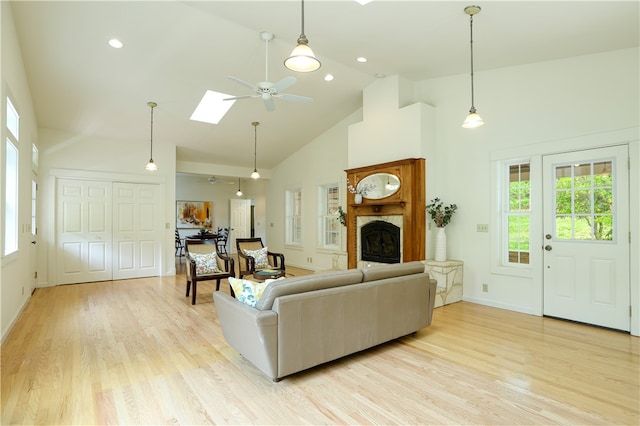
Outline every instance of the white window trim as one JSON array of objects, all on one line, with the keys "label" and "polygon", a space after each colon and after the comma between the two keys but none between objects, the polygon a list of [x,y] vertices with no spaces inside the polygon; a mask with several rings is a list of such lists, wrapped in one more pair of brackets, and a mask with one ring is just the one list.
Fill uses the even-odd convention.
[{"label": "white window trim", "polygon": [[339,223],[338,218],[339,218],[338,214],[332,216],[330,220],[335,220],[338,225],[337,245],[329,245],[325,244],[325,236],[327,231],[325,227],[326,219],[330,216],[324,215],[328,204],[326,203],[327,197],[328,189],[333,188],[337,188],[338,194],[338,202],[339,202],[341,193],[340,186],[338,182],[318,185],[318,201],[317,205],[318,209],[318,222],[316,248],[320,251],[336,251],[340,249],[342,240],[343,228]]},{"label": "white window trim", "polygon": [[293,194],[300,192],[301,211],[303,208],[304,201],[301,187],[296,187],[292,188],[285,189],[285,247],[290,248],[301,248],[303,245],[303,237],[302,232],[303,228],[302,217],[301,213],[299,217],[301,230],[300,241],[292,241],[291,239],[292,235],[290,235],[289,220],[294,216],[290,210],[292,208],[294,200]]},{"label": "white window trim", "polygon": [[[535,230],[541,228],[541,224],[534,223],[541,221],[541,191],[542,177],[541,172],[542,164],[540,156],[533,156],[498,160],[493,161],[491,180],[493,190],[491,194],[491,203],[493,207],[491,213],[491,223],[494,230],[491,234],[491,272],[496,274],[529,278],[533,277],[534,273],[533,269],[538,257],[535,255],[536,239],[534,235]],[[531,205],[530,220],[530,264],[522,264],[508,263],[508,231],[505,196],[508,198],[508,180],[509,166],[522,163],[530,163],[530,201]]]}]

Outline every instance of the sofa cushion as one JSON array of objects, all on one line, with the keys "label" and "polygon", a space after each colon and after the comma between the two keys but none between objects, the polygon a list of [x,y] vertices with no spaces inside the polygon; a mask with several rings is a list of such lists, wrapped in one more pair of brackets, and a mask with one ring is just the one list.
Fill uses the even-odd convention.
[{"label": "sofa cushion", "polygon": [[362,282],[366,282],[407,275],[421,273],[425,271],[425,265],[419,261],[412,261],[412,262],[383,265],[377,265],[365,268],[362,269],[363,277]]},{"label": "sofa cushion", "polygon": [[355,269],[350,270],[338,271],[332,271],[320,274],[315,274],[289,278],[282,280],[277,280],[267,287],[255,307],[261,310],[268,310],[272,308],[275,299],[280,296],[291,294],[302,293],[322,289],[354,284],[362,282],[362,271]]}]

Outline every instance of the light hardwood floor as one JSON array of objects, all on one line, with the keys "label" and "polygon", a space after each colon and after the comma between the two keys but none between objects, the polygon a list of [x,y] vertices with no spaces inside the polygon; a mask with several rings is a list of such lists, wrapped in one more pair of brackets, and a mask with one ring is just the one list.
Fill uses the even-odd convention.
[{"label": "light hardwood floor", "polygon": [[[570,425],[639,424],[640,339],[622,333],[546,318],[538,317],[462,302],[435,309],[432,325],[418,333],[272,383],[224,342],[212,300],[213,282],[200,283],[195,307],[185,295],[184,275],[166,277],[70,285],[37,290],[2,347],[1,382],[2,424],[411,424],[565,424]],[[225,280],[222,291],[229,292]]]}]

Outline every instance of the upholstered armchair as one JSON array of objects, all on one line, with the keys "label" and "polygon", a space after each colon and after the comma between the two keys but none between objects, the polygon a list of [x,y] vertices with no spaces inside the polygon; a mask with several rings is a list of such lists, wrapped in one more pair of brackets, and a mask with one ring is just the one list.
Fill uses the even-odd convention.
[{"label": "upholstered armchair", "polygon": [[197,289],[197,282],[205,280],[216,280],[216,291],[219,291],[221,279],[235,277],[234,259],[216,251],[216,244],[208,244],[202,240],[185,239],[185,249],[187,262],[186,275],[187,286],[186,289],[186,297],[189,297],[191,286],[192,288],[192,305],[195,304]]},{"label": "upholstered armchair", "polygon": [[285,269],[285,259],[283,254],[269,251],[263,244],[261,238],[236,238],[236,244],[239,262],[239,279],[246,275],[251,275],[260,270],[269,269],[278,270],[284,273]]}]

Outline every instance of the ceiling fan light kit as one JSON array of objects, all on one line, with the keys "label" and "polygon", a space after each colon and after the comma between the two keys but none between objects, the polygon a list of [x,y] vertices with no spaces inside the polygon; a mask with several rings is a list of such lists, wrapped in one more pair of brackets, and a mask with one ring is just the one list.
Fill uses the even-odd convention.
[{"label": "ceiling fan light kit", "polygon": [[484,120],[478,114],[474,105],[474,79],[473,56],[473,16],[481,11],[480,6],[473,5],[465,7],[464,12],[470,16],[470,50],[471,82],[471,107],[467,116],[462,125],[463,128],[474,128],[479,127],[485,124]]},{"label": "ceiling fan light kit", "polygon": [[290,101],[306,103],[313,102],[312,98],[301,96],[282,93],[282,91],[295,84],[296,78],[292,76],[286,77],[275,83],[269,81],[268,70],[268,44],[274,38],[274,34],[264,31],[259,34],[261,38],[265,43],[265,80],[254,85],[233,76],[228,76],[229,79],[243,86],[252,90],[255,94],[224,98],[225,101],[231,100],[253,98],[261,98],[267,111],[274,111],[275,107],[274,98]]},{"label": "ceiling fan light kit", "polygon": [[297,45],[292,52],[292,54],[284,61],[284,65],[290,70],[298,72],[310,72],[315,71],[321,67],[321,63],[315,56],[312,50],[308,45],[308,40],[305,34],[304,27],[304,0],[301,1],[301,33],[297,41]]},{"label": "ceiling fan light kit", "polygon": [[151,109],[150,132],[150,157],[149,161],[145,167],[145,170],[150,171],[157,171],[158,168],[153,159],[153,108],[157,107],[157,103],[153,102],[148,102],[147,104]]}]

